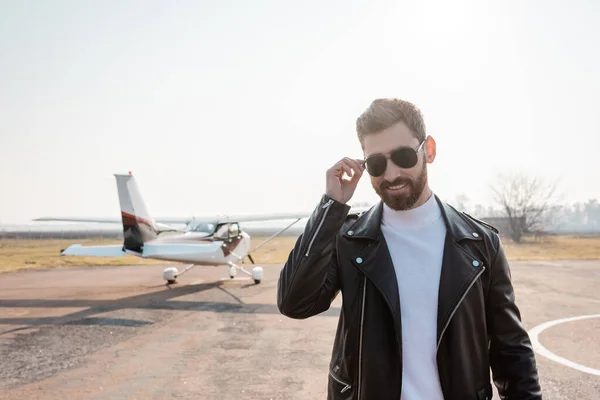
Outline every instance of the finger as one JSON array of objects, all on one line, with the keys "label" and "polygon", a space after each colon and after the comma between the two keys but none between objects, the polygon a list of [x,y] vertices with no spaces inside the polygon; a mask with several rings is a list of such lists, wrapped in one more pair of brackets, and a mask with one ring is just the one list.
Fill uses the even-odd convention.
[{"label": "finger", "polygon": [[327,174],[328,175],[337,177],[341,177],[344,171],[343,166],[343,161],[341,160],[328,169]]},{"label": "finger", "polygon": [[[352,170],[351,166],[344,162],[345,163],[342,163],[343,172],[350,178],[352,178],[354,174]],[[340,176],[342,178],[343,176],[344,175]]]},{"label": "finger", "polygon": [[350,159],[343,160],[347,166],[351,167],[354,173],[351,177],[351,181],[353,182],[357,182],[361,177],[363,172],[363,169],[360,163],[356,160]]},{"label": "finger", "polygon": [[359,165],[361,169],[361,171],[364,171],[366,169],[365,160],[363,159],[355,159],[355,160]]},{"label": "finger", "polygon": [[360,180],[362,176],[363,175],[358,173],[354,175],[349,181],[351,184],[356,185]]},{"label": "finger", "polygon": [[[345,169],[346,173],[350,179],[347,181],[354,182],[352,183],[358,182],[362,174],[362,172],[359,166],[354,163],[350,161],[344,160],[343,164]],[[350,172],[347,171],[350,170]]]},{"label": "finger", "polygon": [[328,171],[329,174],[339,179],[343,179],[345,174],[349,177],[351,181],[357,181],[362,174],[363,169],[360,162],[347,157],[334,164]]},{"label": "finger", "polygon": [[364,168],[362,160],[359,160],[347,158],[345,161],[350,165],[352,166],[353,170],[354,170],[361,175],[364,170]]}]

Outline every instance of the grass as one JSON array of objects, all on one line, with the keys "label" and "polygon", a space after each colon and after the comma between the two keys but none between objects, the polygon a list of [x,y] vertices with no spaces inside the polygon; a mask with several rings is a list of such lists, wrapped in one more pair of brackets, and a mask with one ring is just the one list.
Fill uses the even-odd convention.
[{"label": "grass", "polygon": [[[60,251],[72,244],[77,243],[84,245],[109,245],[122,244],[121,240],[107,239],[0,239],[0,273],[22,270],[55,268],[67,266],[83,266],[148,265],[158,265],[179,264],[157,260],[143,259],[130,255],[126,255],[122,257],[95,257],[73,256],[61,256]],[[281,236],[272,240],[252,254],[255,263],[283,263],[296,240],[297,237]],[[267,237],[253,237],[251,246],[256,246],[264,241]]]},{"label": "grass", "polygon": [[81,265],[99,266],[106,265],[124,265],[147,264],[158,263],[158,261],[150,260],[143,260],[137,257],[128,255],[120,258],[86,257],[81,257],[61,256],[60,251],[65,248],[74,243],[80,243],[84,245],[96,245],[119,244],[119,241],[104,239],[86,239],[72,240],[50,239],[2,239],[0,242],[0,272],[4,272],[27,269],[50,268],[66,266]]},{"label": "grass", "polygon": [[[79,243],[86,245],[120,244],[119,240],[97,239],[69,240],[52,239],[0,239],[0,273],[28,269],[56,268],[66,266],[75,266],[132,265],[171,264],[166,262],[157,260],[146,260],[129,255],[119,258],[60,256],[60,250],[74,243]],[[552,236],[538,240],[529,239],[518,245],[513,243],[508,239],[504,239],[503,243],[509,260],[546,260],[569,259],[600,259],[600,237]],[[289,236],[280,236],[271,241],[252,254],[254,260],[257,264],[284,263],[297,238]],[[265,237],[254,237],[252,246],[256,246],[263,241]]]},{"label": "grass", "polygon": [[600,259],[600,236],[549,236],[547,237],[538,239],[528,238],[522,243],[517,245],[508,239],[503,239],[503,243],[507,256],[511,260],[577,260]]}]

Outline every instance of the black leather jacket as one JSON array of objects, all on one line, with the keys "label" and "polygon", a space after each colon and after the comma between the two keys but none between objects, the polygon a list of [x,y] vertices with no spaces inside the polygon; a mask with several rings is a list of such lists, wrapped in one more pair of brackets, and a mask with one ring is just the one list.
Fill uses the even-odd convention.
[{"label": "black leather jacket", "polygon": [[[291,318],[303,319],[325,312],[340,291],[343,302],[329,368],[328,399],[379,400],[400,400],[402,385],[402,347],[400,304],[395,271],[380,226],[382,207],[380,203],[361,215],[349,213],[350,207],[324,195],[308,222],[282,270],[278,284],[278,307],[281,313]],[[535,358],[528,335],[522,324],[511,282],[509,266],[497,232],[494,228],[463,213],[442,202],[437,197],[447,228],[439,291],[437,364],[445,400],[480,400],[492,398],[490,371],[501,398],[509,400],[542,399]]]}]

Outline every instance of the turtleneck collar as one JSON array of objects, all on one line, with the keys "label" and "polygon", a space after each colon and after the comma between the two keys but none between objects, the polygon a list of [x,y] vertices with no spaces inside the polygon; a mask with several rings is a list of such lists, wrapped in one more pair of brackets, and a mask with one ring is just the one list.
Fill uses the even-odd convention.
[{"label": "turtleneck collar", "polygon": [[435,199],[435,197],[432,193],[426,202],[422,205],[413,209],[397,211],[390,208],[383,203],[382,223],[396,229],[418,229],[430,224],[442,216],[440,208]]}]

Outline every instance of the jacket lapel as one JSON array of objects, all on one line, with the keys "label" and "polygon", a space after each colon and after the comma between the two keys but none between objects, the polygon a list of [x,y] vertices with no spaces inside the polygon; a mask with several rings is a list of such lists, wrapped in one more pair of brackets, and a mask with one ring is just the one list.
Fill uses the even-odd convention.
[{"label": "jacket lapel", "polygon": [[438,346],[450,320],[474,281],[485,267],[483,261],[474,255],[464,244],[468,241],[482,241],[481,237],[467,219],[461,213],[450,206],[442,202],[436,197],[446,224],[447,232],[444,249],[438,296],[437,338]]},{"label": "jacket lapel", "polygon": [[401,344],[401,327],[400,304],[396,274],[386,241],[380,229],[382,210],[383,210],[381,201],[365,213],[342,235],[346,238],[365,241],[366,246],[356,246],[357,251],[350,255],[352,264],[356,266],[366,276],[382,295],[388,305],[393,316],[397,335],[398,343]]}]

